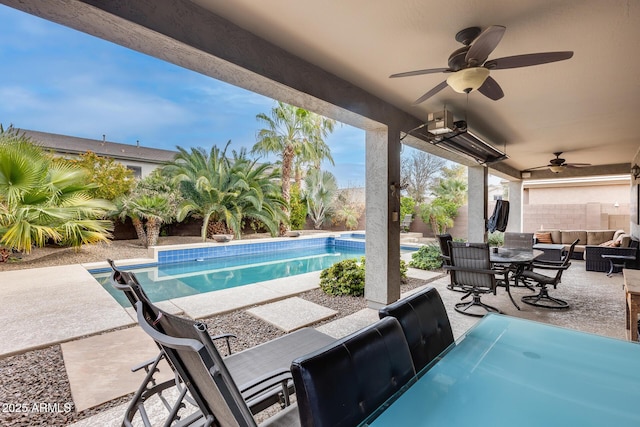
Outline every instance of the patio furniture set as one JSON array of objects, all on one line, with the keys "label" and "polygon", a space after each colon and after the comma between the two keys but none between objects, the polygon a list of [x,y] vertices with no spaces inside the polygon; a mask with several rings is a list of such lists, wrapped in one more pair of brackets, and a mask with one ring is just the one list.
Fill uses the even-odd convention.
[{"label": "patio furniture set", "polygon": [[[464,292],[461,302],[455,305],[455,310],[466,315],[481,317],[488,312],[502,313],[499,309],[481,302],[481,294],[496,293],[497,286],[503,286],[514,306],[519,310],[521,309],[511,294],[511,286],[523,286],[535,292],[535,286],[540,290],[535,294],[521,297],[523,303],[549,309],[566,309],[570,307],[568,302],[549,295],[549,287],[556,288],[560,282],[563,272],[569,268],[574,250],[579,242],[578,238],[570,245],[567,252],[561,255],[556,247],[534,247],[533,233],[505,233],[504,247],[490,249],[487,243],[476,243],[454,242],[449,234],[437,236],[440,243],[444,267],[450,274],[449,289]],[[471,300],[464,301],[471,296]]]},{"label": "patio furniture set", "polygon": [[[276,369],[273,373],[253,378],[251,395],[245,393],[229,363],[231,356],[222,357],[204,324],[165,313],[150,302],[132,274],[115,270],[111,278],[133,301],[140,326],[154,341],[177,374],[171,385],[180,389],[179,401],[168,405],[167,425],[256,426],[254,405],[257,400],[277,398],[284,408],[260,426],[339,426],[454,425],[518,425],[563,424],[631,426],[640,424],[640,414],[633,409],[640,396],[640,374],[633,363],[640,355],[640,347],[631,343],[490,313],[456,341],[443,303],[437,290],[430,287],[380,309],[378,321],[346,337],[326,343],[303,355],[284,354],[278,357],[291,369]],[[151,396],[163,393],[152,381],[147,381],[132,401],[123,426],[139,418],[148,426],[145,405]],[[495,418],[495,405],[486,405],[486,399],[468,399],[470,395],[480,396],[489,392],[496,403],[509,401],[508,407],[500,405],[500,419]],[[454,264],[458,249],[470,247],[475,254],[477,247],[452,245]],[[191,402],[192,412],[181,415],[184,402]],[[267,353],[255,352],[253,360],[257,365]],[[289,343],[288,349],[294,354],[299,343]],[[459,411],[460,401],[465,401],[467,410]],[[529,416],[532,408],[544,408]],[[289,398],[295,392],[295,403]]]}]

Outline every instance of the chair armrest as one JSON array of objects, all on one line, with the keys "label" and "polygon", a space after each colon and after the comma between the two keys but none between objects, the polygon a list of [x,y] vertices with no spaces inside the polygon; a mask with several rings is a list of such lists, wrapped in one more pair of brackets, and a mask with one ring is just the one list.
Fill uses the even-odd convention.
[{"label": "chair armrest", "polygon": [[569,268],[571,264],[569,261],[566,265],[551,265],[541,264],[535,265],[537,264],[532,264],[533,269],[553,270],[557,271],[560,270],[565,270]]},{"label": "chair armrest", "polygon": [[224,334],[220,334],[213,336],[210,338],[214,341],[222,339],[225,339],[227,348],[227,356],[231,354],[232,354],[232,352],[230,344],[230,339],[232,338],[237,339],[237,337],[235,334],[227,333],[222,333]]},{"label": "chair armrest", "polygon": [[263,400],[265,394],[271,395],[281,393],[284,399],[284,406],[290,406],[290,396],[289,387],[290,383],[293,379],[289,369],[283,368],[271,372],[238,386],[239,390],[250,408],[253,404],[252,400],[257,399],[258,401]]},{"label": "chair armrest", "polygon": [[495,269],[476,269],[463,267],[453,266],[444,266],[442,267],[446,270],[460,271],[476,273],[487,274],[493,274],[491,275],[499,274],[503,274],[503,271]]}]

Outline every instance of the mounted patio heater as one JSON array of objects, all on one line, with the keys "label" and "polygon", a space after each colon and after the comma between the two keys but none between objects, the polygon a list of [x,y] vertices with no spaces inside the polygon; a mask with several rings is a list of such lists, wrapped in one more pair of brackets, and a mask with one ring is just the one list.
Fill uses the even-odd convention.
[{"label": "mounted patio heater", "polygon": [[467,129],[467,125],[465,121],[455,121],[454,123],[452,113],[446,110],[438,113],[429,113],[428,120],[426,126],[431,137],[430,142],[435,145],[440,146],[450,151],[470,157],[477,161],[478,163],[486,165],[507,159],[508,157],[505,153],[497,149]]}]

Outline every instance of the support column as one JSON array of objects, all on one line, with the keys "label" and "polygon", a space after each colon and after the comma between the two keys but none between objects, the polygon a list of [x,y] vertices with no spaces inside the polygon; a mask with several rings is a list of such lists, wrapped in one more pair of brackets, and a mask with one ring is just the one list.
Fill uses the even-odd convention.
[{"label": "support column", "polygon": [[486,242],[486,225],[488,214],[487,215],[488,181],[488,169],[482,166],[470,166],[468,170],[468,242]]},{"label": "support column", "polygon": [[511,232],[523,232],[523,184],[521,180],[516,180],[508,182],[508,191],[509,197],[508,197],[510,213],[506,231]]},{"label": "support column", "polygon": [[389,127],[388,130],[366,131],[366,234],[365,253],[366,259],[365,282],[365,296],[368,306],[375,309],[400,299],[400,223],[399,219],[400,205],[400,131]]}]

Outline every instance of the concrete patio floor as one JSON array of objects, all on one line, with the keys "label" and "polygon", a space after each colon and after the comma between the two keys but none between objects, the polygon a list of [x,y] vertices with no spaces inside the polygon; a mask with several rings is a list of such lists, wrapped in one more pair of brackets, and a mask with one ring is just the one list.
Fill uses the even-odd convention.
[{"label": "concrete patio floor", "polygon": [[[104,331],[134,324],[132,316],[105,291],[81,265],[41,269],[23,270],[0,273],[0,299],[10,308],[0,313],[0,319],[7,327],[0,330],[0,356],[18,353],[63,342],[63,351],[72,388],[74,399],[80,407],[90,407],[134,390],[140,380],[129,371],[132,365],[154,355],[156,350],[150,340],[146,341],[138,327],[105,333]],[[503,289],[499,287],[497,295],[487,295],[482,297],[486,303],[499,307],[505,314],[625,340],[623,276],[619,273],[609,279],[604,273],[586,272],[582,261],[574,261],[557,290],[550,289],[550,293],[571,303],[570,310],[551,310],[529,306],[520,302],[520,297],[532,292],[522,288],[512,289],[512,294],[522,308],[517,311]],[[304,277],[290,278],[256,284],[219,292],[176,299],[163,303],[169,311],[178,312],[197,318],[258,305],[253,311],[289,326],[290,319],[282,315],[281,304],[267,304],[276,301],[281,301],[317,286],[319,273],[310,273]],[[136,361],[126,360],[114,364],[113,358],[103,355],[112,362],[105,371],[109,377],[98,391],[87,392],[97,379],[83,374],[83,354],[95,352],[95,346],[106,348],[126,342],[129,354],[136,354]],[[432,281],[429,285],[438,289],[446,306],[456,339],[477,322],[478,318],[463,315],[453,310],[454,304],[459,301],[461,294],[447,290],[448,276],[409,268],[409,276]],[[319,330],[336,338],[341,337],[377,320],[377,311],[366,309],[351,315],[320,326]],[[124,410],[124,405],[81,421],[75,425],[119,425]],[[285,311],[294,319],[307,314],[307,305],[290,302]],[[93,366],[105,364],[106,360],[92,360]],[[118,387],[108,385],[115,379]]]}]

